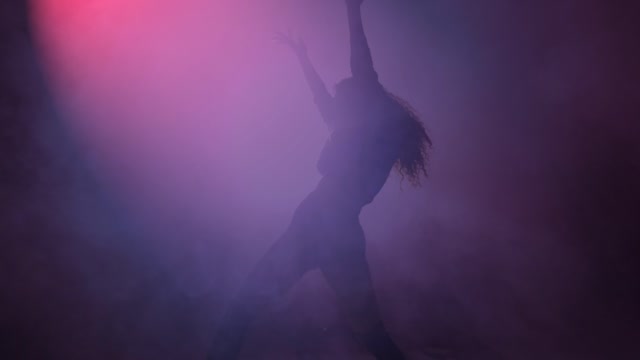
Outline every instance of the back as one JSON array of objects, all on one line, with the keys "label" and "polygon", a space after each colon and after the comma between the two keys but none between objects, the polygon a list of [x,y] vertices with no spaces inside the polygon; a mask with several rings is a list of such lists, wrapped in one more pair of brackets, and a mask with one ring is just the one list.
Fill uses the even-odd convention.
[{"label": "back", "polygon": [[374,96],[361,97],[358,101],[347,104],[338,104],[336,124],[333,128],[331,135],[321,153],[318,163],[318,169],[323,176],[328,177],[348,188],[350,193],[357,193],[362,205],[371,202],[375,196],[381,189],[400,154],[403,138],[403,111],[398,105],[386,96],[377,96],[374,92]]}]

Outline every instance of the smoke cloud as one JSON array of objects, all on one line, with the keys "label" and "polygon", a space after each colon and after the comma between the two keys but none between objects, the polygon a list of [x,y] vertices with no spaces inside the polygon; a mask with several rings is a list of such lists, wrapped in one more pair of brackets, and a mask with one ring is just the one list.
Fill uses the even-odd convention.
[{"label": "smoke cloud", "polygon": [[[110,1],[36,0],[6,2],[2,24],[3,54],[2,167],[3,284],[10,291],[2,298],[9,354],[35,358],[101,359],[202,358],[219,313],[251,267],[287,226],[296,207],[320,178],[314,165],[328,135],[294,56],[270,40],[274,32],[291,28],[306,41],[312,61],[329,87],[349,75],[347,24],[343,1],[243,0],[114,0]],[[382,84],[417,108],[434,141],[430,176],[418,190],[393,174],[375,201],[363,210],[361,220],[367,236],[369,260],[386,324],[401,346],[416,354],[428,346],[456,348],[462,359],[569,359],[636,358],[637,322],[638,186],[640,172],[637,112],[639,75],[632,6],[615,8],[603,1],[540,1],[530,4],[495,1],[370,1],[364,2],[363,19]],[[296,352],[330,358],[362,356],[319,273],[310,273],[273,309],[258,320],[247,343],[245,358],[295,358]]]}]

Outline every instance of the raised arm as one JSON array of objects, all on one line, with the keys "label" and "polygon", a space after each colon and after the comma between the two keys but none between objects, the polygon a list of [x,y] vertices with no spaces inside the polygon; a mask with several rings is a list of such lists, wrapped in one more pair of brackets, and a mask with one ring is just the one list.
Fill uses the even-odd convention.
[{"label": "raised arm", "polygon": [[301,66],[308,84],[313,94],[315,102],[325,121],[327,122],[331,122],[330,110],[331,108],[332,98],[324,83],[313,66],[306,52],[301,55],[298,55]]},{"label": "raised arm", "polygon": [[378,76],[374,68],[371,54],[367,39],[364,31],[361,14],[361,7],[363,0],[345,0],[346,2],[350,34],[351,53],[350,58],[351,71],[353,78],[378,81]]},{"label": "raised arm", "polygon": [[294,52],[298,58],[302,68],[305,77],[314,97],[314,100],[318,108],[326,123],[329,124],[332,122],[333,118],[331,114],[332,105],[332,98],[325,85],[310,60],[304,43],[301,39],[296,40],[289,34],[277,33],[275,39],[275,40],[290,47]]}]

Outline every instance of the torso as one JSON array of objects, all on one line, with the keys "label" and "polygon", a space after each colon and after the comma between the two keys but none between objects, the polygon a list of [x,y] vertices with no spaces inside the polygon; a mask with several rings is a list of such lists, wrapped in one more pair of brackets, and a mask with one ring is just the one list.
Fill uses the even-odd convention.
[{"label": "torso", "polygon": [[348,126],[337,127],[332,133],[330,138],[322,151],[318,164],[318,169],[323,177],[316,191],[326,192],[328,196],[339,196],[343,201],[349,201],[352,206],[362,207],[371,202],[384,185],[399,155],[399,144],[402,140],[400,136],[399,126],[400,122],[395,114],[383,113],[378,109],[370,109],[361,115],[366,116],[365,121]]}]

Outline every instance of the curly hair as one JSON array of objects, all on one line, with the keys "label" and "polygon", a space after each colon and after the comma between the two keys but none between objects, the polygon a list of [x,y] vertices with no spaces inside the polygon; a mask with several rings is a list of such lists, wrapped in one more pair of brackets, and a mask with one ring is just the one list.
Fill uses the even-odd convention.
[{"label": "curly hair", "polygon": [[427,171],[429,156],[428,150],[432,147],[432,142],[417,112],[407,101],[392,93],[387,90],[387,94],[396,105],[400,106],[403,110],[405,114],[402,118],[404,130],[404,139],[400,154],[394,166],[396,170],[403,180],[407,178],[410,183],[414,186],[420,186],[420,181],[421,175],[428,176]]},{"label": "curly hair", "polygon": [[345,78],[336,85],[336,97],[340,93],[351,92],[349,91],[359,92],[364,91],[373,94],[373,98],[377,99],[383,107],[387,107],[384,111],[397,112],[398,129],[401,133],[401,137],[402,141],[400,145],[399,155],[394,165],[395,169],[402,179],[407,179],[414,186],[419,187],[421,175],[427,177],[427,168],[429,157],[428,150],[432,147],[432,142],[417,112],[407,101],[384,88],[381,84],[377,83],[373,85],[369,84],[364,85],[359,83],[353,78]]}]

